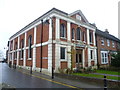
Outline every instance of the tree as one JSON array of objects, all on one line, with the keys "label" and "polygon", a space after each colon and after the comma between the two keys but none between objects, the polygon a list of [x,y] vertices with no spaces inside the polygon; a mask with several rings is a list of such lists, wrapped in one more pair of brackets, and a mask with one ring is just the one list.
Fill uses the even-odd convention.
[{"label": "tree", "polygon": [[3,61],[4,57],[3,53],[0,49],[0,61]]},{"label": "tree", "polygon": [[117,54],[113,54],[112,57],[111,62],[111,66],[118,67],[120,67],[120,51],[118,51]]}]

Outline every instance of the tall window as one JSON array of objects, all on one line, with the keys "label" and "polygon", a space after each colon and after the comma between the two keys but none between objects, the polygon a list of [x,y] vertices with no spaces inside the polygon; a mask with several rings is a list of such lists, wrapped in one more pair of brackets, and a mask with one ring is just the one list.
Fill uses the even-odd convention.
[{"label": "tall window", "polygon": [[108,55],[107,51],[101,51],[101,63],[103,64],[107,64],[108,62]]},{"label": "tall window", "polygon": [[15,42],[15,51],[16,49],[15,54],[15,59],[17,59],[17,42]]},{"label": "tall window", "polygon": [[80,40],[81,36],[81,32],[79,26],[77,29],[77,40]]},{"label": "tall window", "polygon": [[101,45],[104,45],[104,39],[102,37],[101,41]]},{"label": "tall window", "polygon": [[28,39],[28,47],[29,45],[28,52],[28,58],[32,58],[32,47],[31,49],[32,43],[32,36],[30,35]]},{"label": "tall window", "polygon": [[83,41],[86,41],[86,36],[84,31],[82,35]]},{"label": "tall window", "polygon": [[23,58],[23,54],[24,50],[23,52],[24,44],[24,39],[22,39],[21,42],[21,56],[20,54],[21,58]]},{"label": "tall window", "polygon": [[65,59],[65,47],[61,47],[60,50],[60,59]]},{"label": "tall window", "polygon": [[93,43],[93,36],[92,32],[89,32],[89,38],[90,36],[89,40],[90,38],[90,43]]},{"label": "tall window", "polygon": [[110,46],[110,40],[107,39],[107,46]]},{"label": "tall window", "polygon": [[90,50],[90,59],[93,59],[93,50]]},{"label": "tall window", "polygon": [[61,24],[60,27],[60,37],[66,38],[66,28],[64,24]]},{"label": "tall window", "polygon": [[73,40],[75,35],[73,34],[75,34],[74,31],[75,31],[73,27],[72,32],[72,38]]},{"label": "tall window", "polygon": [[112,43],[112,47],[115,47],[115,44],[113,40]]}]

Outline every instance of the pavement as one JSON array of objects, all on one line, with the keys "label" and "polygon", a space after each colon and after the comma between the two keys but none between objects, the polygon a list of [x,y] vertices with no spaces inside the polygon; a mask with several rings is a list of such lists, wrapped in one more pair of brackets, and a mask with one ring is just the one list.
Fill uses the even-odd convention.
[{"label": "pavement", "polygon": [[2,82],[5,83],[11,84],[11,85],[16,87],[17,88],[69,88],[67,89],[74,88],[86,90],[93,90],[95,89],[100,90],[104,90],[103,88],[105,87],[102,85],[94,84],[90,82],[76,81],[63,78],[57,77],[55,76],[53,80],[51,77],[51,76],[46,75],[39,72],[35,72],[35,71],[30,74],[30,71],[26,69],[19,68],[13,69],[14,68],[9,68],[7,64],[5,63],[1,64],[0,62],[0,68],[2,65]]}]

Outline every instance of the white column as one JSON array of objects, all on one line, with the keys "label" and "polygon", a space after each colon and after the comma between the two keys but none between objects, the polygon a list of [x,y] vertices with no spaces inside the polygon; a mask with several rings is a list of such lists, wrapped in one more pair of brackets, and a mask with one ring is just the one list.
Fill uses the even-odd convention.
[{"label": "white column", "polygon": [[49,40],[52,40],[52,20],[50,18],[50,20],[49,23],[50,21],[49,28]]},{"label": "white column", "polygon": [[88,46],[90,44],[89,37],[89,29],[87,29],[87,38]]},{"label": "white column", "polygon": [[90,55],[90,48],[88,48],[88,67],[91,66],[91,62]]},{"label": "white column", "polygon": [[20,41],[20,37],[18,37],[18,45],[17,56],[17,67],[19,64],[19,47]]},{"label": "white column", "polygon": [[71,33],[70,26],[70,22],[67,22],[67,37],[69,42],[71,39]]},{"label": "white column", "polygon": [[[69,68],[71,69],[71,53],[67,53],[66,55],[67,55],[68,67]],[[71,46],[68,46],[67,49],[68,52],[71,52]]]},{"label": "white column", "polygon": [[95,36],[95,32],[94,30],[93,34],[94,46],[96,46],[96,40]]},{"label": "white column", "polygon": [[84,68],[85,66],[85,49],[83,49],[82,54],[82,64]]},{"label": "white column", "polygon": [[33,64],[32,62],[33,66],[32,64],[33,70],[36,68],[36,25],[34,28],[34,41],[33,54]]},{"label": "white column", "polygon": [[26,39],[27,33],[25,32],[24,45],[24,55],[23,59],[24,57],[23,61],[23,65],[25,68],[26,64]]},{"label": "white column", "polygon": [[[12,64],[13,66],[14,58],[14,52],[12,52]],[[14,51],[14,39],[13,42],[13,50],[11,51]]]},{"label": "white column", "polygon": [[48,72],[50,72],[51,74],[52,70],[52,44],[48,44]]},{"label": "white column", "polygon": [[97,65],[97,51],[98,50],[94,49],[94,55],[95,65]]},{"label": "white column", "polygon": [[56,18],[56,39],[60,39],[60,22],[59,18]]}]

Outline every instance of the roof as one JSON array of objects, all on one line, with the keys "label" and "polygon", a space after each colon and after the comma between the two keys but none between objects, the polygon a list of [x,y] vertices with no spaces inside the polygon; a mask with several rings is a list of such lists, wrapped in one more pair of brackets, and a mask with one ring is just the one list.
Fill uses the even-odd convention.
[{"label": "roof", "polygon": [[[17,35],[24,31],[30,27],[34,25],[43,19],[48,16],[52,13],[56,13],[61,15],[66,16],[70,18],[69,16],[75,13],[74,11],[74,13],[70,14],[67,13],[58,9],[54,8],[53,8],[47,12],[33,21],[33,22],[30,23],[20,30],[10,37],[9,40],[16,36]],[[79,10],[75,12],[79,12],[81,15],[82,15],[86,22],[89,22],[87,20],[80,10]],[[87,25],[93,28],[95,28],[95,26],[91,25],[88,23],[81,23]],[[72,16],[71,19],[73,19]]]},{"label": "roof", "polygon": [[56,11],[57,11],[65,15],[67,15],[69,14],[65,12],[57,9],[55,8],[53,8],[41,16],[30,23],[20,30],[10,37],[10,38],[14,37],[14,36],[28,28],[41,20],[42,20],[45,15],[53,11],[53,12]]},{"label": "roof", "polygon": [[116,37],[108,33],[97,29],[96,32],[97,35],[104,37],[108,39],[110,39],[116,41],[120,43],[120,39],[119,39]]}]

